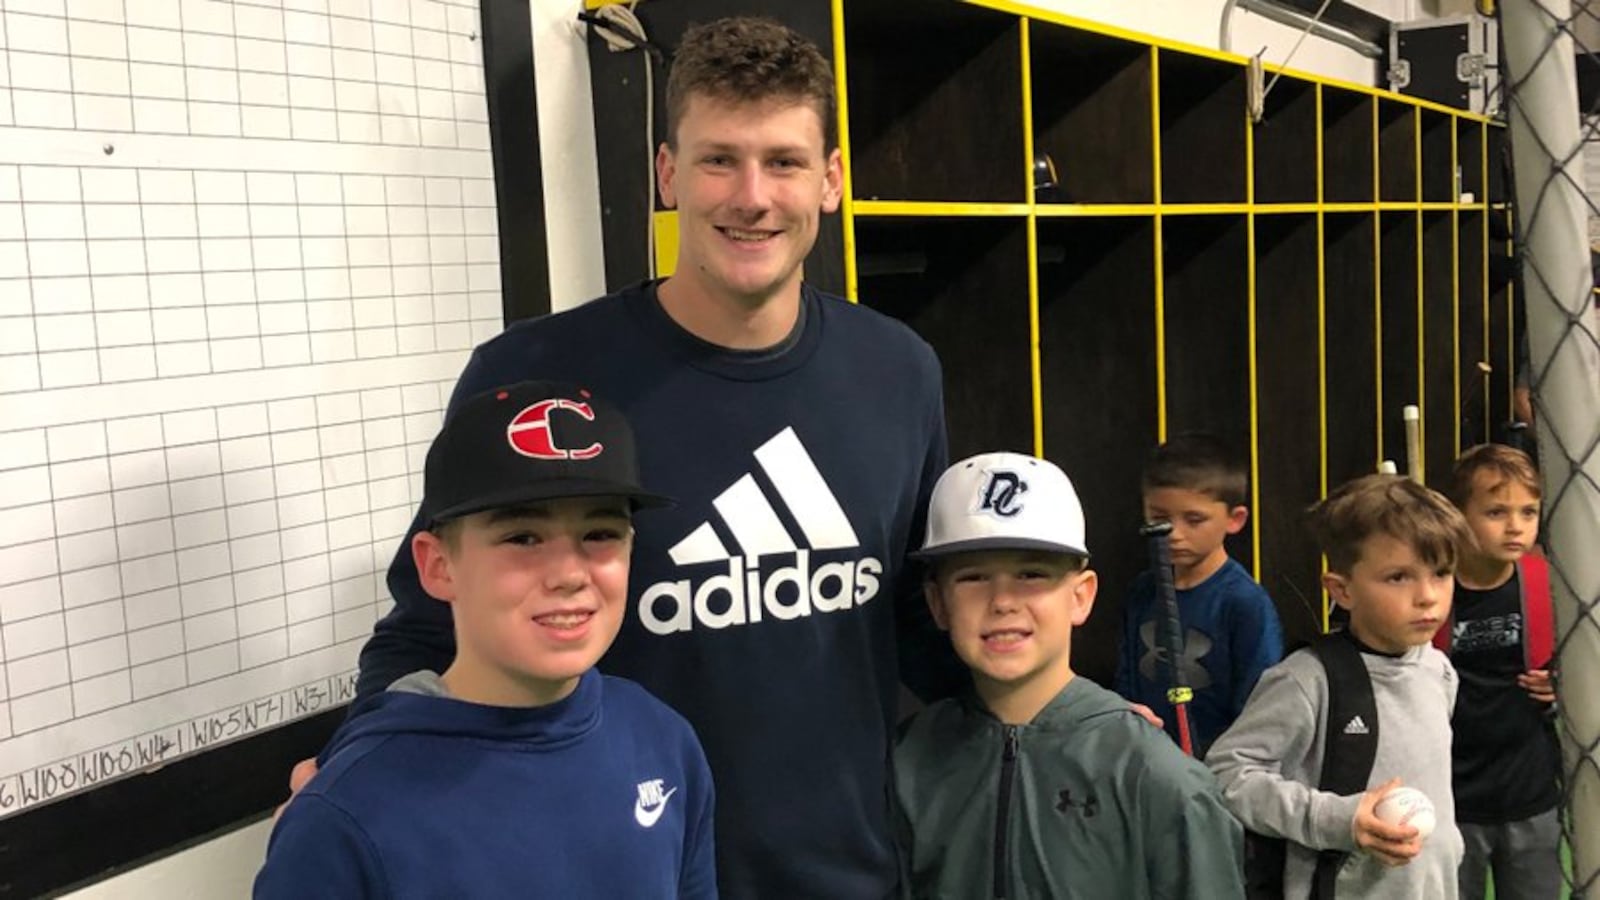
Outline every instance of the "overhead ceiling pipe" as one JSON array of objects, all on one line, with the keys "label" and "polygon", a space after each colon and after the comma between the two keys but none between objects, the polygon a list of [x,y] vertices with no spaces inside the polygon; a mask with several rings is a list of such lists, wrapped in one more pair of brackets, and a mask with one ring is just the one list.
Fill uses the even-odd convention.
[{"label": "overhead ceiling pipe", "polygon": [[1235,8],[1241,8],[1281,24],[1304,31],[1309,30],[1311,34],[1337,43],[1373,59],[1382,59],[1385,54],[1384,48],[1343,29],[1321,22],[1298,10],[1286,8],[1268,0],[1229,0],[1222,10],[1219,45],[1222,50],[1231,52],[1231,15]]}]

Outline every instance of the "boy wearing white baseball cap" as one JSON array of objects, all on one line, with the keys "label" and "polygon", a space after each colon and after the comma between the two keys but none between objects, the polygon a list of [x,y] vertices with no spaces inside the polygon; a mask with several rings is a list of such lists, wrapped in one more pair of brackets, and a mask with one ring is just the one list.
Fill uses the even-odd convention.
[{"label": "boy wearing white baseball cap", "polygon": [[1242,897],[1241,827],[1224,808],[1211,775],[1111,692],[1075,675],[1071,667],[1071,631],[1087,619],[1095,597],[1098,577],[1089,569],[1083,510],[1069,478],[1055,464],[1025,455],[1001,452],[978,455],[952,465],[934,486],[921,558],[928,562],[927,603],[973,675],[973,692],[926,707],[903,727],[893,756],[904,897]]}]

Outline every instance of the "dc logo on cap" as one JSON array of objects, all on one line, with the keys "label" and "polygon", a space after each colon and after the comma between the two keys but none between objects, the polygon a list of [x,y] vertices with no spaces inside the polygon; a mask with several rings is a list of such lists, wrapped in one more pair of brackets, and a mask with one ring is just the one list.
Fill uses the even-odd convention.
[{"label": "dc logo on cap", "polygon": [[1017,473],[1007,470],[993,470],[988,472],[979,493],[978,511],[1002,518],[1011,518],[1020,513],[1024,507],[1020,496],[1028,490],[1028,485]]},{"label": "dc logo on cap", "polygon": [[556,446],[549,416],[556,410],[567,410],[589,421],[595,421],[594,412],[588,404],[567,399],[555,398],[541,401],[525,408],[514,417],[507,428],[507,439],[513,449],[523,456],[543,460],[586,460],[599,456],[604,449],[601,443],[595,442],[582,449],[567,449]]}]

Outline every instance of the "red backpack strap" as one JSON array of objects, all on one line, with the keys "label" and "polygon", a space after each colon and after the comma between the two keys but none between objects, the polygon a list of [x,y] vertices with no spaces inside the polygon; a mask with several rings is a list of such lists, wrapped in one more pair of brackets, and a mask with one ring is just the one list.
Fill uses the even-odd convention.
[{"label": "red backpack strap", "polygon": [[1554,628],[1548,562],[1536,552],[1529,552],[1518,562],[1524,629],[1523,645],[1526,669],[1543,668],[1551,661],[1554,651]]}]

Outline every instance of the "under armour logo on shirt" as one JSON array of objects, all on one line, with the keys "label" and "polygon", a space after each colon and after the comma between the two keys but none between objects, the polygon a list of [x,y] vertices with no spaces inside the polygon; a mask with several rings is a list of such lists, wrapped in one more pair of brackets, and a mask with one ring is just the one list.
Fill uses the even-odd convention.
[{"label": "under armour logo on shirt", "polygon": [[[1213,643],[1210,637],[1194,629],[1188,629],[1185,636],[1182,657],[1178,663],[1179,673],[1185,684],[1196,690],[1207,688],[1213,684],[1210,673],[1200,662],[1212,648]],[[1152,620],[1144,623],[1140,628],[1140,637],[1146,651],[1139,661],[1139,672],[1142,677],[1152,682],[1166,677],[1159,667],[1165,667],[1166,651],[1157,644],[1155,637],[1156,623]]]},{"label": "under armour logo on shirt", "polygon": [[1084,817],[1094,817],[1098,810],[1098,801],[1096,796],[1091,794],[1079,801],[1074,801],[1071,789],[1064,789],[1058,792],[1058,801],[1056,805],[1057,811],[1064,813],[1069,809],[1079,809]]}]

